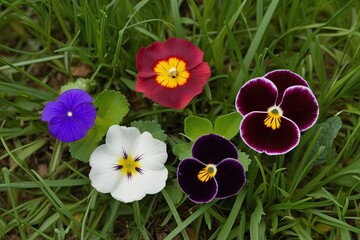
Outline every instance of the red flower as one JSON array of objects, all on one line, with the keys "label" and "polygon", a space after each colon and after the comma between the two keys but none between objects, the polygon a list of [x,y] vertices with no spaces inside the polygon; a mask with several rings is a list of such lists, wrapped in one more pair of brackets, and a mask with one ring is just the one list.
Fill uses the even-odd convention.
[{"label": "red flower", "polygon": [[145,96],[163,106],[179,109],[184,108],[194,97],[202,92],[203,88],[210,76],[210,69],[207,63],[202,61],[204,53],[196,46],[189,41],[175,38],[171,38],[164,42],[155,42],[145,48],[141,48],[136,55],[136,65],[138,72],[136,84],[136,90],[145,94]]}]

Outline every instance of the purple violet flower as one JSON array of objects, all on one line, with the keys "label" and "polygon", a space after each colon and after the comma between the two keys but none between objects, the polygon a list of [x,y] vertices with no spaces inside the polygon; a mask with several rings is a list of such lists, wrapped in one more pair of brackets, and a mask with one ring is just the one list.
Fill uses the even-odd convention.
[{"label": "purple violet flower", "polygon": [[315,97],[305,80],[300,76],[288,70],[275,70],[268,73],[263,77],[252,79],[242,86],[237,96],[235,104],[238,111],[243,117],[240,127],[240,134],[244,142],[255,151],[272,155],[283,154],[288,152],[298,145],[300,138],[300,132],[307,130],[314,125],[318,117],[319,107]]},{"label": "purple violet flower", "polygon": [[245,184],[246,177],[243,165],[238,160],[238,155],[237,150],[233,143],[227,139],[221,136],[213,134],[208,134],[200,137],[195,141],[192,147],[192,157],[184,159],[179,163],[177,173],[177,179],[181,189],[186,194],[187,194],[190,200],[196,203],[206,203],[212,201],[214,198],[223,199],[237,194]]},{"label": "purple violet flower", "polygon": [[62,142],[73,142],[81,139],[86,136],[87,132],[94,126],[96,115],[96,110],[93,104],[93,98],[85,91],[81,89],[72,89],[62,93],[55,101],[48,102],[45,106],[42,115],[41,120],[49,123],[48,126],[49,132]]}]

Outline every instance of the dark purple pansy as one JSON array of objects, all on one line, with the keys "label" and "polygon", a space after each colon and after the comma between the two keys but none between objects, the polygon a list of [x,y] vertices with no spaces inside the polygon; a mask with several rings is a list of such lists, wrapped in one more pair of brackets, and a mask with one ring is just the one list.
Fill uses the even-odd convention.
[{"label": "dark purple pansy", "polygon": [[294,148],[299,143],[300,137],[300,132],[308,129],[314,125],[317,119],[319,111],[317,100],[304,79],[300,76],[288,70],[275,70],[268,73],[263,77],[252,79],[242,86],[237,96],[235,104],[238,111],[243,117],[240,127],[240,134],[245,143],[253,149],[260,153],[264,152],[270,155],[283,154],[288,152]]},{"label": "dark purple pansy", "polygon": [[189,199],[196,203],[205,203],[209,202],[215,198],[222,199],[229,197],[238,193],[244,185],[246,178],[244,168],[238,160],[238,155],[236,147],[227,139],[221,136],[213,134],[209,134],[200,137],[195,141],[192,147],[192,153],[193,157],[184,159],[179,164],[177,174],[177,180],[183,192],[188,195]]},{"label": "dark purple pansy", "polygon": [[57,101],[48,102],[45,107],[42,114],[41,120],[49,123],[48,126],[49,132],[62,142],[73,142],[82,139],[94,125],[96,116],[96,110],[93,104],[93,98],[85,91],[81,89],[72,89],[62,93],[56,100]]}]

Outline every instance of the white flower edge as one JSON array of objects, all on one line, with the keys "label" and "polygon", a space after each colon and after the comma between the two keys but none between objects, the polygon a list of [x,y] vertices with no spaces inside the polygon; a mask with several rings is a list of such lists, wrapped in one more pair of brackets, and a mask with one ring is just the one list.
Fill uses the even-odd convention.
[{"label": "white flower edge", "polygon": [[[120,201],[127,203],[142,199],[147,194],[154,194],[160,192],[165,186],[168,175],[168,171],[164,165],[167,159],[166,144],[160,140],[154,139],[149,132],[145,132],[141,133],[137,128],[114,125],[109,128],[106,137],[105,144],[101,145],[94,150],[90,157],[90,162],[91,169],[89,175],[91,184],[98,192],[105,193],[111,193],[112,197]],[[125,175],[115,168],[122,157],[124,152],[134,157],[140,157],[139,163],[140,163],[141,172],[138,172],[130,177]]]}]

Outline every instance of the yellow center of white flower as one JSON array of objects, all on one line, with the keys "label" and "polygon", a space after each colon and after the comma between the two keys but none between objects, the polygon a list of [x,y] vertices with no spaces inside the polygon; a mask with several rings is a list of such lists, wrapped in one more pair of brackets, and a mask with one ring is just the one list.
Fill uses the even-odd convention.
[{"label": "yellow center of white flower", "polygon": [[73,115],[74,114],[70,111],[68,111],[67,114],[68,117],[72,117]]},{"label": "yellow center of white flower", "polygon": [[129,177],[129,178],[137,174],[137,173],[141,173],[142,171],[140,167],[141,165],[139,161],[140,159],[139,157],[133,158],[132,156],[125,153],[124,153],[122,157],[118,160],[118,164],[116,167],[122,174],[123,175]]},{"label": "yellow center of white flower", "polygon": [[264,125],[267,127],[271,128],[274,130],[280,128],[281,124],[280,125],[282,114],[283,116],[283,112],[281,108],[276,106],[271,106],[267,111],[268,114],[264,121]]},{"label": "yellow center of white flower", "polygon": [[157,73],[156,80],[156,82],[162,86],[169,88],[175,88],[179,86],[181,86],[187,83],[189,79],[190,75],[190,74],[186,69],[186,62],[176,57],[171,57],[167,60],[162,60],[158,62],[155,66],[153,70]]},{"label": "yellow center of white flower", "polygon": [[217,171],[216,165],[212,164],[205,165],[207,166],[198,172],[197,177],[200,181],[205,182],[209,181],[212,178],[216,175]]}]

